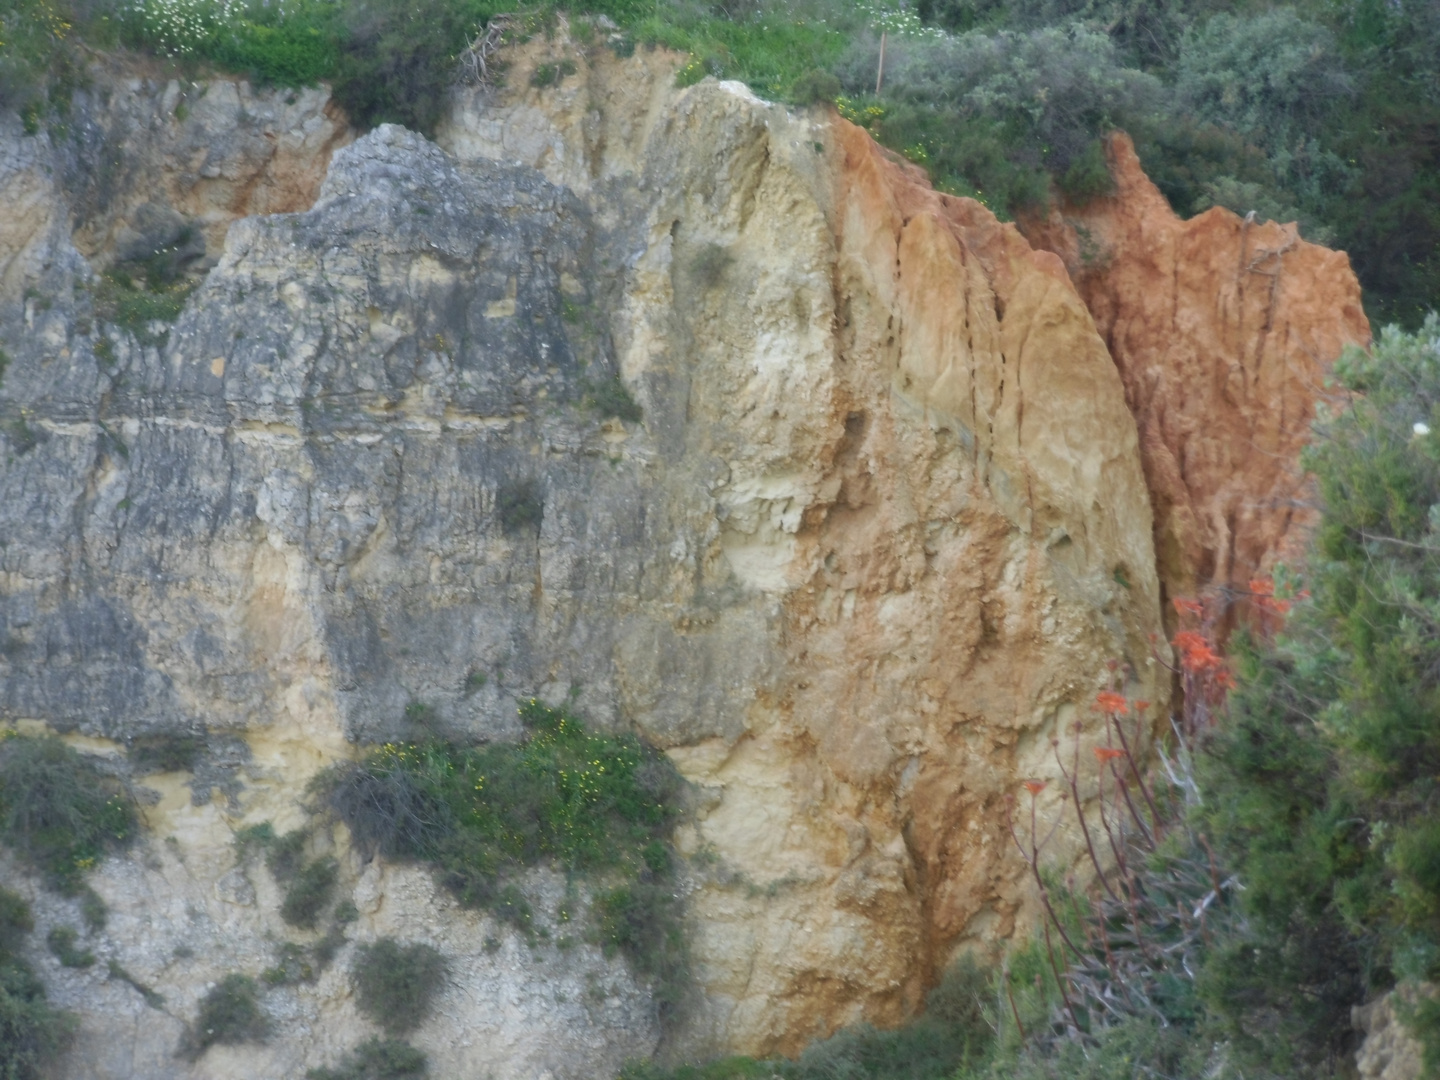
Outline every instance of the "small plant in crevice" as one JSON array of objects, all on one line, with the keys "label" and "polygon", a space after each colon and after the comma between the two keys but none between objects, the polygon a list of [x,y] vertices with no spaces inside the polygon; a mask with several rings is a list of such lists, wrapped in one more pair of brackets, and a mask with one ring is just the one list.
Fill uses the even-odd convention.
[{"label": "small plant in crevice", "polygon": [[92,897],[84,883],[84,874],[108,851],[129,845],[139,828],[132,796],[117,778],[101,771],[97,764],[52,736],[39,737],[12,735],[0,739],[0,840],[45,877],[47,883],[63,895]]},{"label": "small plant in crevice", "polygon": [[306,848],[310,838],[306,830],[300,828],[277,836],[271,823],[266,821],[238,830],[234,839],[237,863],[243,864],[256,853],[263,851],[266,865],[275,881],[286,889],[279,913],[288,924],[304,929],[314,929],[333,895],[339,874],[339,865],[333,857],[325,856],[307,860]]},{"label": "small plant in crevice", "polygon": [[33,929],[33,920],[28,905],[21,896],[0,886],[0,1076],[8,1080],[36,1080],[51,1075],[47,1067],[67,1046],[75,1030],[74,1017],[56,1009],[47,1002],[44,985],[18,953],[22,941]]},{"label": "small plant in crevice", "polygon": [[643,416],[643,411],[619,377],[602,380],[586,380],[581,401],[584,407],[605,418],[617,418],[628,423],[639,423]]},{"label": "small plant in crevice", "polygon": [[428,1064],[425,1054],[408,1043],[397,1039],[381,1039],[377,1037],[360,1044],[337,1065],[331,1068],[313,1068],[306,1071],[306,1080],[420,1080],[428,1075]]},{"label": "small plant in crevice", "polygon": [[482,908],[535,939],[533,912],[517,880],[524,868],[546,861],[595,882],[593,938],[623,955],[652,987],[663,1014],[672,1016],[688,984],[688,960],[669,838],[678,810],[680,781],[669,761],[635,737],[591,732],[569,712],[530,700],[519,709],[527,737],[521,742],[464,747],[440,741],[383,745],[358,763],[336,766],[316,779],[317,801],[347,826],[359,852],[416,860],[434,867],[440,881],[468,907]]},{"label": "small plant in crevice", "polygon": [[247,1042],[264,1042],[270,1034],[271,1022],[259,999],[259,989],[254,979],[240,973],[233,973],[226,976],[209,991],[201,1001],[196,1019],[183,1038],[180,1053],[191,1061],[197,1060],[210,1047],[217,1044],[237,1044]]},{"label": "small plant in crevice", "polygon": [[94,953],[87,949],[77,948],[78,933],[74,928],[67,926],[56,926],[47,935],[47,946],[63,966],[73,968],[85,968],[93,965],[96,960]]},{"label": "small plant in crevice", "polygon": [[352,977],[360,1009],[375,1023],[392,1036],[402,1035],[416,1028],[428,1017],[433,999],[447,975],[448,964],[436,949],[424,943],[403,944],[391,938],[381,938],[374,942],[357,946],[353,963]]}]

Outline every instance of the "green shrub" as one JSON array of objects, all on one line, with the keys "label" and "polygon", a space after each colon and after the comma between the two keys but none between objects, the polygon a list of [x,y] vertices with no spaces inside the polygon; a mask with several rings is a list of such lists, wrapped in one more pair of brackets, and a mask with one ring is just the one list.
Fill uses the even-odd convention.
[{"label": "green shrub", "polygon": [[188,1033],[181,1051],[192,1061],[198,1059],[211,1045],[266,1041],[272,1024],[260,1003],[258,986],[253,979],[242,974],[233,973],[226,976],[207,993],[201,1002],[197,1018]]},{"label": "green shrub", "polygon": [[352,974],[359,1008],[392,1037],[405,1034],[421,1024],[429,1015],[432,1001],[447,973],[447,964],[443,956],[431,946],[419,943],[404,945],[390,938],[382,938],[374,942],[357,946]]},{"label": "green shrub", "polygon": [[46,1066],[56,1058],[69,1042],[75,1029],[74,1017],[55,1009],[46,1002],[44,986],[17,953],[22,940],[34,928],[28,904],[15,893],[0,887],[0,1076],[7,1080],[37,1080],[50,1073]]},{"label": "green shrub", "polygon": [[291,925],[307,929],[314,929],[321,914],[330,901],[338,875],[338,863],[332,858],[327,857],[307,863],[291,880],[280,909],[281,917]]},{"label": "green shrub", "polygon": [[84,968],[94,965],[96,958],[93,953],[87,949],[77,949],[78,932],[73,928],[66,926],[55,926],[47,936],[47,943],[50,950],[57,958],[63,966],[74,968]]},{"label": "green shrub", "polygon": [[610,379],[586,382],[581,403],[601,416],[617,418],[628,423],[639,423],[643,415],[641,407],[634,400],[625,384],[617,376]]},{"label": "green shrub", "polygon": [[436,867],[441,881],[467,906],[482,907],[530,934],[531,909],[513,880],[523,868],[545,860],[610,882],[594,906],[600,938],[629,957],[639,973],[652,979],[662,1003],[679,1001],[688,974],[668,838],[677,810],[679,779],[666,759],[633,737],[591,733],[571,715],[531,700],[520,709],[528,736],[522,743],[465,748],[446,743],[390,744],[373,751],[359,764],[338,766],[316,779],[320,800],[349,827],[355,846],[363,852],[420,860]]},{"label": "green shrub", "polygon": [[[1440,644],[1422,628],[1440,615],[1440,513],[1440,448],[1425,427],[1440,428],[1440,321],[1432,317],[1417,335],[1385,329],[1371,355],[1352,351],[1335,370],[1344,387],[1358,396],[1327,425],[1307,456],[1322,495],[1322,514],[1309,569],[1313,601],[1300,607],[1276,642],[1238,642],[1240,686],[1230,703],[1231,725],[1217,736],[1207,761],[1207,827],[1240,874],[1249,931],[1217,948],[1199,983],[1208,1006],[1227,1021],[1233,1046],[1258,1068],[1321,1071],[1353,1051],[1356,1037],[1348,1024],[1349,1008],[1401,981],[1432,981],[1440,976],[1440,823],[1433,797],[1440,743],[1433,720],[1440,698]],[[1440,1031],[1425,1030],[1429,1051],[1440,1049]]]},{"label": "green shrub", "polygon": [[110,849],[124,846],[132,840],[138,827],[133,801],[123,785],[114,777],[100,772],[95,763],[53,737],[13,736],[0,740],[0,839],[29,864],[44,874],[51,886],[71,897],[83,891],[83,874]]},{"label": "green shrub", "polygon": [[372,1038],[352,1051],[341,1064],[334,1068],[320,1068],[307,1070],[306,1080],[411,1080],[425,1077],[429,1073],[425,1054],[402,1040]]}]

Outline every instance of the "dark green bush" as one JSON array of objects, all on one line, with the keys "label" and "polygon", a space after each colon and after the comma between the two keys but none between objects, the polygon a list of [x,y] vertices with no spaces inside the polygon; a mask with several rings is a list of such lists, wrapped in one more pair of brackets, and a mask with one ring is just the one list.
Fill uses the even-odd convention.
[{"label": "dark green bush", "polygon": [[[1354,1051],[1356,1037],[1348,1023],[1350,1007],[1400,981],[1435,980],[1440,974],[1440,824],[1433,797],[1440,745],[1433,720],[1440,702],[1440,645],[1427,628],[1440,624],[1440,513],[1440,447],[1424,425],[1440,429],[1440,321],[1432,318],[1416,336],[1386,329],[1372,354],[1351,353],[1336,370],[1346,389],[1360,393],[1323,431],[1307,458],[1323,495],[1322,516],[1310,565],[1312,595],[1275,643],[1239,643],[1241,686],[1231,700],[1231,725],[1217,736],[1207,761],[1207,826],[1240,874],[1250,930],[1219,948],[1199,981],[1203,997],[1226,1020],[1234,1048],[1259,1068],[1320,1075]],[[1429,1051],[1440,1050],[1440,1031],[1425,1030]]]},{"label": "dark green bush", "polygon": [[33,867],[42,872],[51,886],[66,895],[77,895],[83,888],[83,874],[108,850],[129,844],[138,828],[133,801],[124,786],[114,777],[101,772],[94,763],[53,737],[11,736],[0,741],[0,839]]},{"label": "dark green bush", "polygon": [[429,1015],[431,1004],[447,973],[448,966],[443,956],[431,946],[420,943],[405,945],[390,938],[382,938],[374,942],[357,946],[352,974],[359,1007],[374,1022],[392,1036],[402,1035],[419,1026]]},{"label": "dark green bush", "polygon": [[291,925],[310,930],[315,927],[321,914],[330,901],[338,876],[338,863],[332,858],[327,857],[307,863],[291,880],[280,909],[281,917]]},{"label": "dark green bush", "polygon": [[17,953],[22,940],[33,928],[29,907],[17,894],[0,887],[0,1076],[7,1080],[38,1080],[49,1073],[47,1067],[69,1043],[75,1028],[74,1020],[69,1014],[56,1010],[47,1003],[43,985]]},{"label": "dark green bush", "polygon": [[207,993],[200,1003],[199,1013],[187,1036],[182,1051],[191,1060],[197,1060],[211,1045],[266,1041],[270,1033],[271,1023],[259,1000],[259,988],[253,979],[242,974],[234,973],[226,976]]},{"label": "dark green bush", "polygon": [[429,1074],[425,1054],[402,1040],[372,1038],[352,1051],[343,1062],[334,1068],[320,1068],[307,1070],[306,1080],[413,1080],[418,1080]]}]

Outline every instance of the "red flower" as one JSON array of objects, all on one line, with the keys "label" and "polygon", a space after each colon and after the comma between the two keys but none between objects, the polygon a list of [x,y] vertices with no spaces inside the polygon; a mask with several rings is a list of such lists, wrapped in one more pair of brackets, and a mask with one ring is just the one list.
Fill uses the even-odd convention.
[{"label": "red flower", "polygon": [[1041,780],[1027,780],[1023,785],[1028,792],[1033,796],[1037,796],[1043,789],[1046,785],[1046,782]]},{"label": "red flower", "polygon": [[1178,613],[1183,614],[1191,614],[1199,616],[1203,613],[1203,607],[1200,602],[1187,598],[1175,598],[1172,602]]},{"label": "red flower", "polygon": [[1125,756],[1125,751],[1119,748],[1105,747],[1095,747],[1093,752],[1098,762],[1103,763]]},{"label": "red flower", "polygon": [[1148,710],[1152,703],[1147,700],[1139,699],[1134,702],[1134,706],[1137,714],[1143,714],[1148,711]]},{"label": "red flower", "polygon": [[1111,691],[1101,691],[1095,699],[1095,708],[1103,712],[1113,714],[1124,714],[1128,712],[1128,704],[1126,698],[1121,694]]}]

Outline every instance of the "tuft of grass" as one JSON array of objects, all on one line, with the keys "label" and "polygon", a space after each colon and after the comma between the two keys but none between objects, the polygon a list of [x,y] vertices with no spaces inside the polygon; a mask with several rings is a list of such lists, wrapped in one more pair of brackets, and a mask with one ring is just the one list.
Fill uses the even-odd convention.
[{"label": "tuft of grass", "polygon": [[574,61],[567,58],[556,63],[543,63],[537,66],[532,73],[530,85],[536,88],[545,88],[559,84],[566,78],[576,73],[577,67]]},{"label": "tuft of grass", "polygon": [[428,1064],[424,1053],[404,1041],[395,1039],[381,1039],[377,1037],[359,1045],[335,1068],[315,1068],[307,1071],[305,1080],[418,1080],[428,1075]]},{"label": "tuft of grass", "polygon": [[73,968],[84,968],[92,966],[96,960],[95,954],[87,949],[76,948],[78,933],[74,928],[67,926],[55,926],[47,936],[47,946],[63,966]]},{"label": "tuft of grass", "polygon": [[254,979],[240,973],[231,973],[215,985],[202,999],[197,1017],[182,1044],[182,1054],[192,1061],[197,1060],[211,1045],[222,1044],[232,1045],[247,1042],[264,1042],[270,1034],[271,1023],[259,1000],[259,989]]},{"label": "tuft of grass", "polygon": [[36,737],[13,735],[0,741],[0,839],[28,864],[43,874],[50,885],[64,895],[75,896],[84,892],[84,875],[106,852],[129,844],[139,828],[133,802],[126,788],[115,778],[100,771],[94,760],[81,755],[53,736]]},{"label": "tuft of grass", "polygon": [[448,966],[443,956],[431,946],[422,943],[402,944],[391,938],[382,938],[372,943],[360,945],[356,951],[352,974],[359,1007],[375,1023],[392,1036],[401,1035],[419,1026],[427,1018],[434,997],[447,974]]}]

